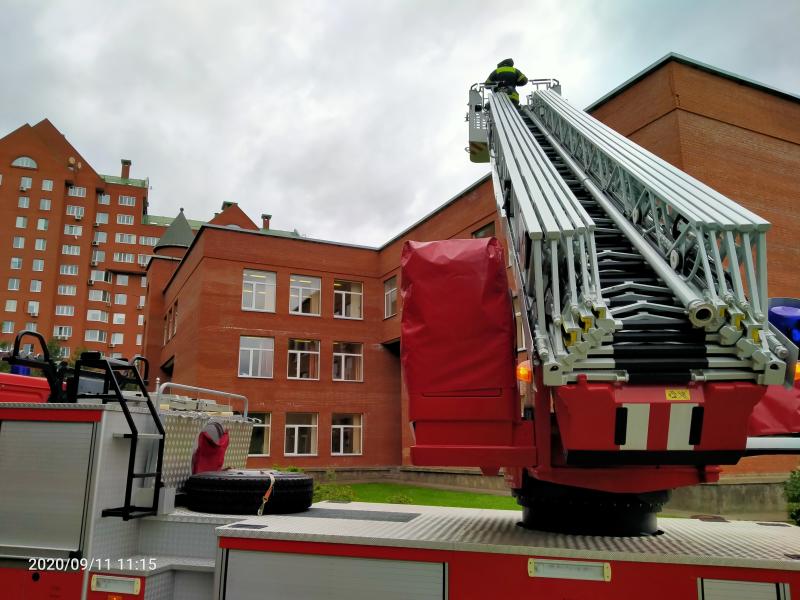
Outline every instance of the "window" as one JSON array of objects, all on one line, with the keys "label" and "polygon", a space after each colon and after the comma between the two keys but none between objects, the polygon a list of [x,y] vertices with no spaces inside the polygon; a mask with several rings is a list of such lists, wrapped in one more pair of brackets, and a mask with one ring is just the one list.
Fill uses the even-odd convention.
[{"label": "window", "polygon": [[40,272],[44,270],[44,260],[42,259],[33,259],[32,264],[32,269],[33,271]]},{"label": "window", "polygon": [[58,286],[57,291],[58,295],[71,296],[75,296],[77,292],[77,285],[65,285],[63,284]]},{"label": "window", "polygon": [[243,377],[268,378],[273,378],[274,339],[269,337],[257,337],[241,336],[239,348],[239,367],[238,376]]},{"label": "window", "polygon": [[29,301],[28,300],[27,309],[28,314],[33,315],[38,315],[39,311],[39,302],[37,301],[31,301],[33,300]]},{"label": "window", "polygon": [[384,282],[384,286],[385,308],[384,317],[388,318],[397,314],[397,276],[394,276]]},{"label": "window", "polygon": [[75,307],[72,305],[56,305],[55,310],[55,314],[59,316],[74,316],[75,311]]},{"label": "window", "polygon": [[133,253],[129,253],[115,252],[113,255],[113,259],[115,262],[130,263],[135,263],[135,256]]},{"label": "window", "polygon": [[93,322],[100,322],[107,323],[108,319],[109,313],[105,311],[94,309],[88,309],[87,312],[86,320]]},{"label": "window", "polygon": [[137,239],[135,234],[116,233],[115,238],[116,243],[130,244],[136,244]]},{"label": "window", "polygon": [[143,340],[143,336],[141,333],[136,335],[136,345],[138,346],[142,346]]},{"label": "window", "polygon": [[29,208],[29,197],[21,196],[19,197],[18,198],[18,208]]},{"label": "window", "polygon": [[362,309],[363,287],[362,283],[338,280],[334,280],[334,316],[339,318],[362,319],[363,315]]},{"label": "window", "polygon": [[155,246],[158,242],[159,238],[150,236],[139,236],[139,244],[142,245]]},{"label": "window", "polygon": [[119,214],[117,216],[117,223],[124,225],[134,225],[134,219],[133,215]]},{"label": "window", "polygon": [[10,299],[12,300],[6,300],[5,307],[5,311],[8,312],[16,312],[17,308],[17,300]]},{"label": "window", "polygon": [[4,334],[10,333],[14,333],[14,322],[12,321],[3,321],[2,324],[2,329],[0,332]]},{"label": "window", "polygon": [[104,290],[89,290],[88,296],[88,300],[91,301],[107,302],[110,303],[111,296],[109,291]]},{"label": "window", "polygon": [[[49,222],[47,218],[38,218],[37,221],[37,230],[42,231],[46,231],[48,230]],[[65,229],[65,233],[69,233],[66,231]],[[80,236],[80,233],[76,234]]]},{"label": "window", "polygon": [[362,414],[332,414],[331,454],[338,455],[349,454],[358,455],[362,454]]},{"label": "window", "polygon": [[115,294],[114,297],[114,304],[122,305],[126,305],[127,301],[127,295],[125,294]]},{"label": "window", "polygon": [[27,190],[31,189],[32,185],[32,180],[30,177],[24,176],[20,178],[20,188],[23,190]]},{"label": "window", "polygon": [[21,236],[14,236],[12,242],[12,247],[16,249],[20,249],[24,248],[25,242],[25,238]]},{"label": "window", "polygon": [[97,196],[97,200],[98,204],[105,205],[109,205],[110,203],[110,195],[108,194],[98,194]]},{"label": "window", "polygon": [[41,187],[42,191],[52,191],[53,189],[53,180],[47,179],[43,179],[42,181],[42,185]]},{"label": "window", "polygon": [[136,198],[134,196],[120,195],[118,198],[118,204],[124,206],[135,206],[136,202]]},{"label": "window", "polygon": [[491,237],[495,235],[495,225],[494,220],[477,229],[471,233],[472,238],[482,238]]},{"label": "window", "polygon": [[177,301],[176,301],[173,308],[172,327],[172,335],[174,336],[175,335],[177,331],[178,315],[178,305]]},{"label": "window", "polygon": [[147,267],[148,264],[151,257],[151,255],[143,254],[139,254],[138,257],[138,264],[143,267]]},{"label": "window", "polygon": [[105,252],[101,250],[93,250],[91,258],[92,261],[96,263],[105,261]]},{"label": "window", "polygon": [[290,339],[288,353],[288,378],[293,379],[319,379],[319,340],[294,339]]},{"label": "window", "polygon": [[98,224],[107,224],[109,221],[109,217],[108,213],[102,212],[97,212],[95,216],[95,222]]},{"label": "window", "polygon": [[115,324],[124,325],[125,323],[125,318],[127,316],[123,313],[114,313],[112,322]]},{"label": "window", "polygon": [[68,245],[64,244],[66,245],[62,245],[62,255],[73,255],[75,256],[80,255],[80,246],[76,245]]},{"label": "window", "polygon": [[45,251],[46,249],[46,239],[42,238],[36,238],[35,241],[35,250],[40,251]]},{"label": "window", "polygon": [[107,340],[107,332],[99,330],[86,329],[84,340],[91,342],[100,342],[105,343]]},{"label": "window", "polygon": [[243,273],[242,296],[242,310],[249,310],[271,312],[275,312],[276,273],[272,272],[245,269]]},{"label": "window", "polygon": [[59,271],[61,275],[78,275],[78,265],[70,264],[63,264],[59,266]]},{"label": "window", "polygon": [[64,234],[78,236],[82,235],[82,225],[70,225],[68,224],[64,226]]},{"label": "window", "polygon": [[251,436],[250,447],[248,453],[251,456],[269,456],[270,452],[271,430],[271,413],[254,413],[250,412],[249,417],[259,420],[254,423]]},{"label": "window", "polygon": [[85,212],[84,207],[75,205],[67,205],[66,210],[66,214],[76,217],[82,218]]},{"label": "window", "polygon": [[333,347],[333,381],[363,381],[363,344],[350,342],[334,342]]},{"label": "window", "polygon": [[113,345],[119,345],[124,343],[124,334],[122,333],[116,332],[118,333],[112,333],[110,343]]},{"label": "window", "polygon": [[318,415],[315,413],[286,413],[285,438],[285,442],[284,455],[317,455],[317,425]]},{"label": "window", "polygon": [[105,243],[107,240],[107,232],[95,231],[93,239],[94,242],[101,243]]},{"label": "window", "polygon": [[297,314],[313,315],[320,316],[320,298],[321,278],[301,275],[290,275],[290,305],[289,309],[290,313]]},{"label": "window", "polygon": [[9,278],[8,281],[8,288],[6,288],[10,291],[18,291],[20,288],[20,279],[18,278]]},{"label": "window", "polygon": [[37,323],[33,322],[26,322],[25,326],[25,330],[32,331],[37,331]]},{"label": "window", "polygon": [[117,277],[117,285],[122,286],[127,286],[128,284],[129,279],[128,278],[129,276],[125,274],[118,274]]},{"label": "window", "polygon": [[23,216],[17,216],[15,222],[16,228],[25,229],[27,226],[27,217]]},{"label": "window", "polygon": [[33,293],[40,293],[42,290],[42,281],[40,280],[32,279],[30,282],[29,291]]},{"label": "window", "polygon": [[11,257],[10,264],[10,268],[13,270],[18,270],[22,269],[23,261],[24,260],[20,257]]},{"label": "window", "polygon": [[144,308],[145,304],[145,296],[139,296],[139,301],[138,306]]},{"label": "window", "polygon": [[95,281],[102,281],[108,283],[112,283],[113,275],[109,272],[102,270],[97,269],[93,269],[90,274],[90,280]]},{"label": "window", "polygon": [[137,317],[137,325],[139,326],[143,326],[144,324],[144,315],[140,314]]},{"label": "window", "polygon": [[54,326],[53,335],[58,338],[67,338],[71,337],[72,333],[72,326],[66,326],[60,325],[62,326]]},{"label": "window", "polygon": [[19,167],[36,169],[38,166],[36,162],[30,157],[26,156],[20,156],[14,160],[11,164],[11,166]]},{"label": "window", "polygon": [[142,288],[146,288],[147,286],[147,280],[146,276],[142,276],[140,280],[140,285]]},{"label": "window", "polygon": [[86,197],[86,188],[77,186],[70,186],[68,189],[68,196],[73,197]]},{"label": "window", "polygon": [[39,205],[39,209],[45,211],[50,211],[51,209],[51,200],[49,199],[40,199]]}]

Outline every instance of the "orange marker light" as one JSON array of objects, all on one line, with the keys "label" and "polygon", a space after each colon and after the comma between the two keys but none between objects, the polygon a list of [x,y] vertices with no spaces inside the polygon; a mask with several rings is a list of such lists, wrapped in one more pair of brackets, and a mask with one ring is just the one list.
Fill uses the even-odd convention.
[{"label": "orange marker light", "polygon": [[124,600],[122,596],[118,594],[110,594],[107,596],[107,600]]},{"label": "orange marker light", "polygon": [[516,376],[519,381],[530,383],[532,382],[532,370],[530,365],[530,361],[526,360],[519,364],[516,369]]},{"label": "orange marker light", "polygon": [[794,380],[796,382],[800,381],[800,362],[798,362],[795,367]]}]

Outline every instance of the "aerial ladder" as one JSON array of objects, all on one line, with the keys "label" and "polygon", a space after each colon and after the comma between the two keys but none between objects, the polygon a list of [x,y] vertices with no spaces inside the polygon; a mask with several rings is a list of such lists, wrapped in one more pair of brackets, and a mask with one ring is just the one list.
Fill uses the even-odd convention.
[{"label": "aerial ladder", "polygon": [[[403,263],[403,356],[415,438],[411,459],[417,464],[479,466],[488,474],[502,467],[529,527],[574,532],[630,535],[657,531],[655,516],[673,488],[718,480],[721,465],[734,464],[745,455],[780,451],[797,452],[799,445],[789,438],[764,444],[748,435],[748,420],[769,389],[785,385],[793,402],[796,346],[769,321],[770,304],[767,288],[767,221],[641,147],[562,99],[558,80],[535,80],[526,104],[519,108],[501,91],[477,83],[469,91],[469,151],[472,162],[490,162],[492,186],[501,215],[518,310],[526,359],[520,372],[531,383],[517,394],[485,392],[508,407],[505,413],[485,414],[473,381],[463,390],[457,378],[445,383],[452,369],[430,376],[415,366],[416,352],[435,343],[432,332],[452,331],[451,357],[486,311],[468,314],[469,290],[462,289],[451,310],[424,308],[446,296],[442,282],[474,271],[476,244],[484,243],[484,259],[491,263],[492,248],[481,240],[406,245]],[[452,320],[447,329],[432,327],[428,337],[419,323],[431,324],[436,314]],[[508,416],[512,412],[505,434],[480,436]],[[497,360],[497,368],[506,372],[516,360],[505,355]],[[427,350],[426,369],[436,371],[438,360]],[[445,404],[439,398],[460,396],[462,401]],[[485,389],[507,389],[505,382]],[[487,345],[472,339],[472,348]]]}]

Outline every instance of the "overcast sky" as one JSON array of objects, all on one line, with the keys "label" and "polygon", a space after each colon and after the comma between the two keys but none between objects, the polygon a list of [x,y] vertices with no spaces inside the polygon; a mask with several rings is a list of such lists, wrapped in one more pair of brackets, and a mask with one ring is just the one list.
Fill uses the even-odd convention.
[{"label": "overcast sky", "polygon": [[0,0],[0,51],[4,57],[0,90],[0,135],[48,117],[98,172],[117,175],[120,157],[133,160],[132,177],[150,177],[150,213],[172,216],[183,206],[190,218],[209,219],[225,200],[236,201],[258,223],[261,212],[273,213],[273,228],[296,229],[309,236],[370,245],[381,244],[488,172],[487,165],[471,165],[466,154],[467,130],[464,118],[469,84],[484,79],[499,60],[510,56],[529,77],[557,77],[571,103],[583,108],[671,50],[795,94],[800,94],[800,0],[724,1],[681,0],[391,1],[387,0],[267,1],[64,1]]}]

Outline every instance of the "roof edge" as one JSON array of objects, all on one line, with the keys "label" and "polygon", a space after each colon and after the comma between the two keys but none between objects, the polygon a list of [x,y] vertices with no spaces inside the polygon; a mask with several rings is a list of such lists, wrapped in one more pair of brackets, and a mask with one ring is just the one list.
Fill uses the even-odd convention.
[{"label": "roof edge", "polygon": [[584,112],[590,112],[600,107],[646,77],[651,73],[671,61],[691,67],[779,97],[796,102],[800,102],[800,96],[781,90],[736,74],[693,59],[677,53],[670,52],[607,93],[585,108]]}]

